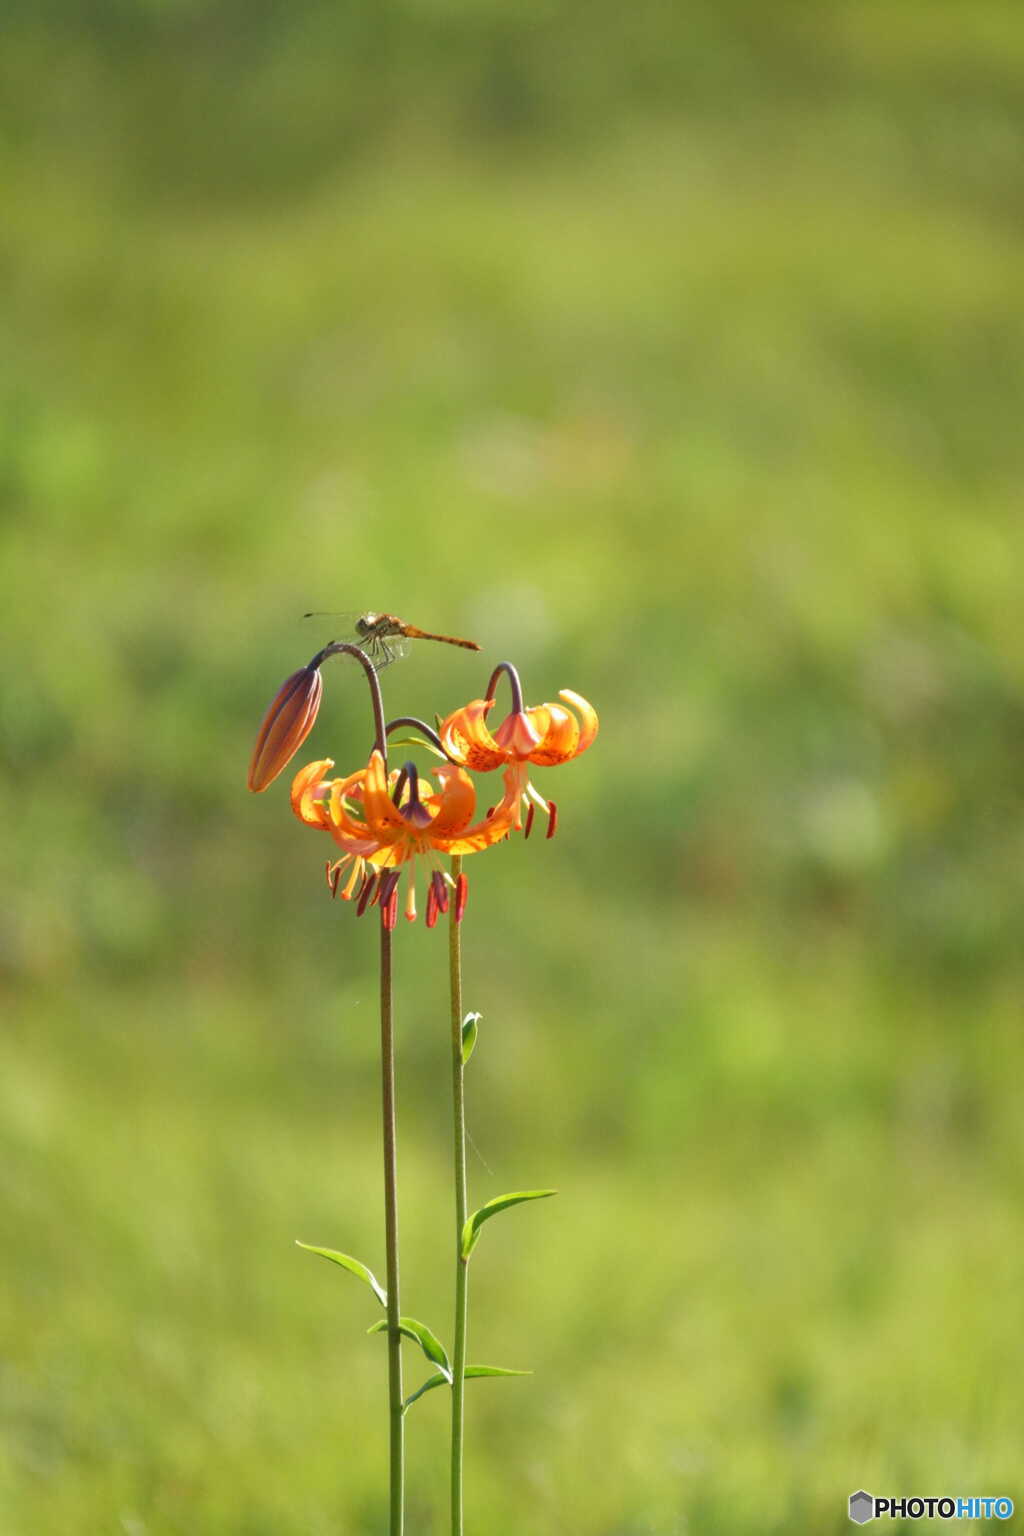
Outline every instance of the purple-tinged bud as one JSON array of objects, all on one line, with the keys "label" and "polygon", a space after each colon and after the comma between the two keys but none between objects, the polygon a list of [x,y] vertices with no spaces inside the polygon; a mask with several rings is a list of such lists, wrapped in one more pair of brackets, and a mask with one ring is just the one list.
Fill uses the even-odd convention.
[{"label": "purple-tinged bud", "polygon": [[255,793],[264,791],[282,771],[310,732],[316,719],[322,696],[322,679],[318,668],[308,666],[291,675],[280,688],[263,719],[251,759],[248,774],[248,788]]}]

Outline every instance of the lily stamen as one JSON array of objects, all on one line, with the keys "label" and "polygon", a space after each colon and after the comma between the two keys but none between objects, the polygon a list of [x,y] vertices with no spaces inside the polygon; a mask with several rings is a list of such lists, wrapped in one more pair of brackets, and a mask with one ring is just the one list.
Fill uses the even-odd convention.
[{"label": "lily stamen", "polygon": [[431,878],[431,888],[437,908],[443,915],[448,909],[449,899],[444,876],[441,871],[435,870]]},{"label": "lily stamen", "polygon": [[366,875],[363,886],[361,887],[357,902],[357,916],[362,916],[368,906],[372,901],[379,884],[379,875],[376,871]]},{"label": "lily stamen", "polygon": [[[399,905],[397,888],[402,865],[410,865],[410,883],[404,910],[410,922],[416,918],[415,869],[422,858],[434,866],[441,856],[466,855],[496,845],[520,824],[519,802],[523,791],[523,770],[512,763],[505,770],[505,794],[487,817],[474,823],[475,789],[463,766],[448,762],[432,770],[433,783],[410,762],[389,777],[382,755],[375,750],[366,768],[339,780],[324,777],[333,764],[329,759],[309,764],[297,774],[292,787],[292,807],[303,824],[330,834],[345,855],[327,876],[332,893],[337,893],[346,859],[354,859],[352,875],[344,894],[354,891],[358,916],[371,905],[379,906],[386,926],[392,926]],[[464,877],[461,884],[434,867],[431,874],[427,910],[428,925],[449,908],[449,889],[453,889],[460,911],[466,900]]]}]

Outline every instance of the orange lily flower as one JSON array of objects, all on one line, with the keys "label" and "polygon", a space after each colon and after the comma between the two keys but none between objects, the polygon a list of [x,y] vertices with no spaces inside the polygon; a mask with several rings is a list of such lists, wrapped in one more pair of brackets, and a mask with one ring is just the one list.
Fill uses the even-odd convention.
[{"label": "orange lily flower", "polygon": [[[379,904],[386,926],[394,927],[402,866],[408,867],[405,915],[411,922],[416,916],[415,864],[422,857],[434,864],[428,895],[427,922],[432,928],[439,912],[448,910],[448,889],[437,861],[439,855],[464,855],[482,850],[503,840],[518,823],[523,774],[517,766],[510,766],[505,773],[505,793],[500,803],[473,825],[477,794],[469,776],[459,765],[445,764],[432,771],[440,786],[431,790],[411,763],[388,775],[381,752],[374,750],[366,768],[344,778],[327,779],[333,760],[315,761],[300,771],[292,785],[292,806],[305,825],[327,831],[343,851],[343,857],[327,867],[332,893],[337,894],[343,871],[349,869],[342,899],[356,899],[360,916],[368,905]],[[461,918],[467,891],[464,874],[456,885],[456,916]]]},{"label": "orange lily flower", "polygon": [[501,668],[509,671],[513,689],[513,709],[492,735],[486,721],[495,698],[476,699],[451,715],[440,725],[439,734],[444,750],[453,761],[485,773],[506,764],[519,764],[522,775],[521,798],[527,810],[523,835],[529,837],[537,809],[548,816],[547,838],[553,837],[557,823],[557,805],[545,799],[525,776],[525,763],[555,767],[583,753],[596,737],[599,723],[597,713],[585,699],[570,690],[561,690],[558,697],[574,707],[580,717],[564,705],[548,703],[524,709],[517,676],[505,663]]},{"label": "orange lily flower", "polygon": [[579,718],[563,705],[548,703],[528,708],[514,709],[492,735],[485,719],[496,701],[492,698],[475,700],[448,717],[441,726],[439,732],[445,751],[452,760],[478,771],[490,771],[511,762],[530,762],[539,766],[557,766],[581,754],[591,745],[598,732],[598,715],[586,700],[570,690],[560,690],[559,697],[578,710]]}]

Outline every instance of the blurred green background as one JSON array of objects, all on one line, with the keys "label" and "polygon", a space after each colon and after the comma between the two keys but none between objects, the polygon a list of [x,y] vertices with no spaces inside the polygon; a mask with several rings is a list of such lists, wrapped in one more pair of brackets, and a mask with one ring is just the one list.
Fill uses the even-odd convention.
[{"label": "blurred green background", "polygon": [[[494,659],[515,659],[532,702],[574,687],[601,710],[603,734],[586,758],[537,778],[561,806],[560,834],[470,862],[466,1002],[485,1016],[469,1079],[472,1199],[554,1183],[560,1199],[495,1221],[474,1256],[470,1355],[537,1374],[470,1387],[468,1528],[480,1536],[777,1536],[846,1530],[849,1492],[1024,1496],[1020,1481],[1024,620],[1020,598],[1024,469],[1024,14],[1014,2],[549,4],[538,0],[383,0],[377,4],[17,0],[5,12],[1,352],[6,871],[0,1047],[0,1529],[11,1536],[375,1536],[384,1529],[384,1351],[359,1284],[293,1248],[293,1238],[346,1248],[382,1272],[373,927],[325,896],[322,842],[291,819],[284,780],[256,799],[243,782],[255,729],[279,681],[331,635],[303,610],[379,608],[481,640],[482,659],[426,646],[385,676],[388,713],[442,713],[478,693]],[[419,924],[397,934],[404,1304],[450,1338],[445,939]],[[410,1415],[411,1536],[445,1530],[446,1401],[435,1392]],[[338,666],[309,752],[356,767],[369,740],[363,688]]]}]

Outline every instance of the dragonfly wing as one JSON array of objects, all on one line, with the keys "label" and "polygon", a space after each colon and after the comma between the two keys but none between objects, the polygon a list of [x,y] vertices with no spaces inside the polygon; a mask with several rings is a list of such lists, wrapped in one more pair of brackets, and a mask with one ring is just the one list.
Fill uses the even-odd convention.
[{"label": "dragonfly wing", "polygon": [[[391,634],[387,635],[377,634],[363,635],[357,632],[338,637],[346,643],[351,644],[362,650],[378,673],[394,662],[405,658],[409,652],[409,642],[404,636]],[[355,664],[355,657],[346,658]]]},{"label": "dragonfly wing", "polygon": [[342,642],[356,646],[363,650],[378,672],[394,662],[408,656],[410,646],[409,638],[399,633],[375,632],[372,627],[369,634],[362,632],[358,625],[366,625],[367,615],[359,610],[347,612],[317,612],[304,615],[305,619],[321,620],[329,626],[332,642]]},{"label": "dragonfly wing", "polygon": [[405,636],[394,634],[375,638],[369,642],[357,642],[363,645],[378,671],[398,660],[405,659],[409,655],[410,642]]},{"label": "dragonfly wing", "polygon": [[357,620],[362,616],[359,610],[355,611],[318,610],[304,613],[302,617],[306,620],[324,620],[337,634],[342,635],[355,632]]}]

